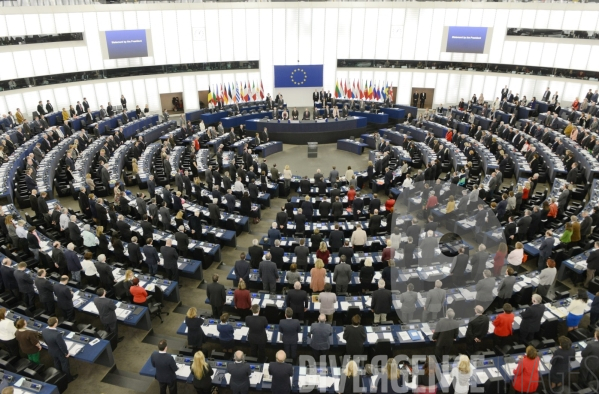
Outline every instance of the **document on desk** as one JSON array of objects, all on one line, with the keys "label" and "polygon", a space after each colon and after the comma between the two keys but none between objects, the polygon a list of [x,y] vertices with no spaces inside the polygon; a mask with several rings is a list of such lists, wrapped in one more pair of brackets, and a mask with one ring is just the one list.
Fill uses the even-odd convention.
[{"label": "document on desk", "polygon": [[219,333],[216,324],[210,324],[207,326],[202,326],[202,331],[203,329],[204,334],[209,336],[211,335],[217,337],[219,336]]},{"label": "document on desk", "polygon": [[176,375],[179,377],[187,378],[190,376],[191,372],[190,366],[185,364],[177,364],[178,370],[176,371]]},{"label": "document on desk", "polygon": [[263,373],[259,372],[252,372],[250,376],[250,385],[257,385],[261,382],[263,377]]},{"label": "document on desk", "polygon": [[484,370],[482,371],[477,371],[476,374],[477,377],[480,383],[480,384],[484,384],[489,378],[488,374]]},{"label": "document on desk", "polygon": [[421,326],[421,331],[428,337],[432,337],[433,333],[428,323],[423,323]]},{"label": "document on desk", "polygon": [[86,312],[98,315],[99,313],[96,306],[93,302],[90,302],[83,307],[83,311],[87,311]]},{"label": "document on desk", "polygon": [[489,334],[493,334],[494,332],[494,327],[495,329],[493,322],[489,322],[489,327],[488,332]]},{"label": "document on desk", "polygon": [[272,341],[273,332],[271,331],[266,331],[267,340],[270,341]]},{"label": "document on desk", "polygon": [[79,353],[83,349],[85,345],[84,344],[72,341],[66,340],[65,342],[67,346],[68,350],[68,354],[71,356],[74,356]]},{"label": "document on desk", "polygon": [[467,327],[465,326],[461,327],[459,327],[459,333],[463,336],[465,336],[467,331]]},{"label": "document on desk", "polygon": [[339,343],[344,344],[346,343],[345,339],[343,338],[344,334],[344,332],[341,332],[337,334],[338,340]]},{"label": "document on desk", "polygon": [[225,376],[226,382],[229,386],[231,378],[231,374],[229,373],[225,373]]},{"label": "document on desk", "polygon": [[349,307],[349,303],[345,301],[341,301],[340,300],[339,305],[341,309],[341,310],[346,311],[347,311]]},{"label": "document on desk", "polygon": [[514,322],[515,322],[519,325],[521,324],[522,320],[523,319],[519,316],[517,316],[514,318]]},{"label": "document on desk", "polygon": [[508,363],[503,366],[504,371],[510,376],[514,375],[513,374],[513,371],[517,368],[517,364],[515,363]]},{"label": "document on desk", "polygon": [[387,339],[391,341],[391,342],[395,342],[393,335],[391,332],[384,332],[383,335],[383,339]]},{"label": "document on desk", "polygon": [[410,335],[405,331],[401,331],[398,333],[401,340],[404,341],[411,341]]},{"label": "document on desk", "polygon": [[377,343],[375,342],[379,339],[377,334],[375,333],[368,333],[367,336],[367,342],[370,343]]}]

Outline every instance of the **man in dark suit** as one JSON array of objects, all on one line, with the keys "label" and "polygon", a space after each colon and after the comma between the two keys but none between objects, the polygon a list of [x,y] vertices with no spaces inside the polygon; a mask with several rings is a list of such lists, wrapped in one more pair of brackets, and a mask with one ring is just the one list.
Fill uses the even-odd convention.
[{"label": "man in dark suit", "polygon": [[385,280],[378,280],[378,289],[372,293],[372,298],[371,309],[374,314],[374,323],[376,324],[386,321],[387,315],[391,312],[392,300],[392,296],[391,291],[385,288],[386,285]]},{"label": "man in dark suit", "polygon": [[570,183],[575,184],[577,183],[578,173],[578,164],[575,162],[574,162],[571,169],[568,173],[566,179],[567,182]]},{"label": "man in dark suit", "polygon": [[432,338],[436,343],[435,350],[435,354],[439,362],[443,361],[443,355],[450,355],[452,351],[454,341],[456,340],[459,334],[459,322],[455,320],[454,321],[455,313],[451,308],[447,310],[446,317],[439,320],[437,324]]},{"label": "man in dark suit", "polygon": [[517,236],[519,241],[525,241],[527,236],[528,231],[532,221],[531,214],[530,210],[526,209],[528,210],[525,210],[525,216],[519,219],[517,223]]},{"label": "man in dark suit", "polygon": [[67,284],[70,278],[64,274],[60,279],[60,283],[55,283],[53,287],[57,300],[57,304],[62,311],[64,316],[67,321],[74,321],[75,313],[74,315],[73,294]]},{"label": "man in dark suit", "polygon": [[477,305],[474,309],[476,315],[468,324],[466,334],[466,339],[468,351],[471,355],[478,350],[478,345],[484,339],[488,332],[490,322],[489,317],[483,314],[485,309],[482,305]]},{"label": "man in dark suit", "polygon": [[272,255],[268,252],[267,252],[263,261],[260,262],[259,267],[259,276],[262,281],[263,285],[263,290],[269,291],[272,295],[276,293],[276,284],[279,278],[279,274],[275,263],[271,261]]},{"label": "man in dark suit", "polygon": [[231,376],[229,386],[232,394],[248,394],[250,387],[250,376],[252,372],[250,366],[244,360],[245,354],[241,351],[235,352],[233,362],[229,362],[227,365],[227,371]]},{"label": "man in dark suit", "polygon": [[331,233],[329,237],[329,244],[333,253],[338,252],[341,247],[343,246],[344,242],[344,232],[339,229],[339,224],[335,222],[335,228]]},{"label": "man in dark suit", "polygon": [[542,97],[542,101],[547,102],[551,101],[550,100],[551,94],[549,87],[548,86]]},{"label": "man in dark suit", "polygon": [[301,238],[299,244],[299,245],[294,248],[294,252],[296,256],[296,262],[298,269],[303,269],[301,270],[307,271],[308,259],[310,252],[309,248],[305,244],[305,238]]},{"label": "man in dark suit", "polygon": [[179,274],[178,269],[177,262],[179,257],[176,249],[172,247],[172,238],[167,238],[165,246],[161,246],[160,252],[162,255],[167,276],[169,280],[178,281]]},{"label": "man in dark suit", "polygon": [[167,340],[161,340],[158,345],[159,352],[155,352],[152,354],[150,359],[152,367],[156,370],[155,375],[155,379],[159,382],[160,394],[166,394],[168,386],[169,394],[177,394],[177,377],[176,373],[178,367],[173,357],[167,353]]},{"label": "man in dark suit", "polygon": [[450,274],[456,287],[462,286],[464,284],[465,280],[464,274],[468,264],[469,258],[467,254],[465,254],[465,249],[462,245],[458,250],[458,254],[455,258],[452,266]]},{"label": "man in dark suit", "polygon": [[63,337],[63,333],[57,330],[58,319],[53,316],[48,319],[48,326],[42,330],[42,336],[48,348],[48,352],[53,359],[55,368],[59,370],[65,374],[69,382],[75,380],[78,375],[71,375],[68,357],[69,357],[69,351]]},{"label": "man in dark suit", "polygon": [[260,315],[260,307],[257,303],[251,306],[252,316],[247,316],[245,320],[246,325],[249,329],[247,337],[249,344],[250,342],[251,355],[258,358],[258,362],[264,362],[265,346],[267,342],[266,327],[267,329],[268,323],[266,317]]},{"label": "man in dark suit", "polygon": [[546,307],[542,303],[542,297],[535,293],[532,297],[532,305],[522,312],[521,315],[522,320],[520,326],[520,341],[525,344],[534,338],[535,334],[540,331],[541,325],[541,321]]},{"label": "man in dark suit", "polygon": [[28,273],[26,272],[27,268],[27,263],[21,262],[17,264],[17,268],[14,273],[15,278],[17,282],[20,294],[22,292],[22,297],[25,301],[28,308],[33,311],[35,308],[35,297],[36,295],[34,285],[34,281]]},{"label": "man in dark suit", "polygon": [[259,241],[255,238],[252,242],[253,244],[252,246],[248,248],[248,252],[250,255],[250,263],[252,268],[254,269],[258,269],[259,265],[262,260],[264,252],[262,247],[259,245]]},{"label": "man in dark suit", "polygon": [[[293,289],[289,290],[286,296],[286,304],[288,308],[291,308],[293,314],[297,319],[304,320],[304,314],[308,307],[308,296],[306,292],[301,287],[301,283],[298,281],[292,284],[290,283],[293,287]],[[289,350],[285,349],[287,351]]]},{"label": "man in dark suit", "polygon": [[[285,353],[289,354],[294,361],[297,355],[298,335],[301,331],[301,326],[299,321],[297,318],[293,318],[294,314],[293,308],[288,306],[285,311],[285,319],[280,320],[279,325],[279,331],[282,336],[282,340],[284,347]],[[307,306],[307,295],[305,298]],[[302,305],[302,315],[304,309]],[[289,305],[288,301],[286,305]],[[289,298],[288,294],[287,298]]]},{"label": "man in dark suit", "polygon": [[[100,285],[107,289],[112,289],[115,283],[115,279],[113,273],[113,269],[110,265],[106,264],[106,257],[104,254],[100,254],[97,258],[98,262],[95,262],[95,266],[98,273]],[[130,257],[133,252],[129,251]],[[132,244],[131,242],[128,246]],[[140,253],[138,248],[138,253]]]},{"label": "man in dark suit", "polygon": [[306,108],[303,114],[303,116],[302,120],[310,120],[310,113],[308,109]]},{"label": "man in dark suit", "polygon": [[43,104],[41,100],[38,103],[37,107],[37,111],[39,115],[44,115],[47,113],[44,110]]},{"label": "man in dark suit", "polygon": [[118,327],[116,314],[115,312],[116,308],[116,304],[110,299],[106,298],[106,290],[103,288],[98,288],[96,292],[97,296],[93,301],[98,311],[100,320],[108,333],[114,334],[115,337],[118,338],[118,342],[121,342],[125,337],[118,337]]},{"label": "man in dark suit", "polygon": [[156,248],[152,245],[153,241],[152,237],[146,238],[146,244],[142,248],[142,252],[145,257],[145,262],[148,266],[150,275],[155,275],[157,272],[157,267],[160,259]]},{"label": "man in dark suit", "polygon": [[50,316],[54,315],[55,311],[55,306],[53,286],[51,282],[46,279],[46,269],[39,269],[37,272],[37,276],[34,282],[39,294],[40,302],[44,305],[45,313]]},{"label": "man in dark suit", "polygon": [[240,280],[243,280],[247,285],[249,282],[249,277],[251,270],[249,262],[246,259],[246,253],[242,252],[239,259],[235,262],[234,267],[234,272],[237,279],[233,281],[236,288],[238,285]]},{"label": "man in dark suit", "polygon": [[415,217],[412,221],[412,225],[409,226],[406,231],[406,236],[410,237],[410,235],[413,239],[415,245],[418,245],[419,243],[421,228],[418,224],[418,221]]},{"label": "man in dark suit", "polygon": [[420,108],[424,108],[425,100],[426,102],[426,94],[425,92],[421,92],[419,96],[420,104]]},{"label": "man in dark suit", "polygon": [[418,103],[419,95],[417,91],[412,94],[412,106],[417,107],[418,107]]},{"label": "man in dark suit", "polygon": [[226,302],[226,292],[225,288],[222,284],[218,283],[219,277],[217,274],[213,274],[212,279],[212,283],[208,285],[206,290],[209,301],[212,308],[212,314],[214,319],[219,319],[223,312],[223,308]]}]

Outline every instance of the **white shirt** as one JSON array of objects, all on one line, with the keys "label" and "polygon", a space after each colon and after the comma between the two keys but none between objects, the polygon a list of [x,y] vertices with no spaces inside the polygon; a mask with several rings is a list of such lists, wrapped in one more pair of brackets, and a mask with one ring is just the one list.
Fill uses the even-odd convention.
[{"label": "white shirt", "polygon": [[66,214],[61,214],[60,216],[59,223],[62,230],[64,230],[68,227],[68,223],[70,222],[69,216]]},{"label": "white shirt", "polygon": [[244,192],[244,186],[242,182],[240,181],[236,181],[233,188],[233,191],[240,192]]},{"label": "white shirt", "polygon": [[508,254],[507,259],[509,264],[516,266],[518,266],[522,264],[522,260],[524,252],[524,250],[522,249],[514,249],[513,251]]},{"label": "white shirt", "polygon": [[584,314],[585,308],[586,308],[586,304],[583,300],[577,299],[571,302],[567,309],[571,314],[579,316]]},{"label": "white shirt", "polygon": [[407,178],[403,181],[402,186],[405,187],[411,187],[412,185],[412,180],[411,178]]},{"label": "white shirt", "polygon": [[466,374],[459,371],[457,367],[454,367],[451,372],[450,375],[452,379],[455,378],[454,389],[456,394],[466,394],[469,392],[470,384],[470,379],[472,375],[472,370]]},{"label": "white shirt", "polygon": [[15,336],[16,328],[13,321],[9,319],[6,318],[0,321],[0,340],[5,341],[7,341],[15,339]]},{"label": "white shirt", "polygon": [[81,263],[81,265],[86,276],[91,276],[98,275],[98,272],[94,263],[90,260],[86,260],[84,259]]},{"label": "white shirt", "polygon": [[27,234],[28,233],[26,229],[22,226],[16,226],[16,233],[19,238],[27,239]]}]

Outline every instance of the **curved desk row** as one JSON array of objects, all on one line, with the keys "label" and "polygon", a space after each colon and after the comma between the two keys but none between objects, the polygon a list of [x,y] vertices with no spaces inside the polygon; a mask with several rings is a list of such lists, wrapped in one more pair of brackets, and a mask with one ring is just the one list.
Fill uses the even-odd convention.
[{"label": "curved desk row", "polygon": [[81,152],[75,164],[75,170],[73,174],[73,179],[71,183],[71,192],[75,197],[78,193],[78,189],[82,186],[85,186],[86,174],[90,173],[91,166],[96,156],[102,148],[107,137],[103,136],[90,144],[83,152]]},{"label": "curved desk row", "polygon": [[[107,117],[96,122],[87,125],[85,129],[93,129],[97,127],[98,131],[100,135],[105,134],[110,134],[110,131],[124,125],[124,120],[122,114],[116,114],[111,117]],[[142,117],[138,119],[137,115],[135,110],[127,112],[127,118],[132,122],[136,123],[143,122],[150,119],[154,118],[158,119],[157,115],[148,118]],[[124,133],[126,131],[122,131],[126,138],[127,137],[131,136]]]},{"label": "curved desk row", "polygon": [[[222,118],[226,117],[229,113],[233,111],[233,105],[225,105],[223,110],[219,110],[215,112],[211,112],[216,109],[205,108],[191,111],[185,113],[184,116],[186,121],[196,122],[202,119],[207,124],[218,122]],[[261,100],[247,103],[239,103],[238,106],[240,111],[245,111],[258,110],[265,107],[265,101]],[[213,117],[209,115],[217,115]],[[207,122],[208,119],[211,122]]]},{"label": "curved desk row", "polygon": [[489,170],[494,170],[500,168],[495,157],[489,150],[489,149],[482,144],[471,137],[467,136],[466,141],[470,143],[472,147],[477,153],[481,161],[482,167],[485,175]]},{"label": "curved desk row", "polygon": [[500,138],[499,136],[495,135],[498,145],[502,145],[504,148],[504,152],[506,152],[511,159],[514,166],[514,174],[517,180],[518,179],[532,175],[530,166],[524,157],[511,143]]},{"label": "curved desk row", "polygon": [[560,157],[556,154],[548,147],[540,141],[535,138],[531,136],[528,136],[527,139],[530,144],[536,148],[536,152],[541,156],[546,167],[548,179],[551,183],[555,180],[558,175],[567,176],[567,171]]},{"label": "curved desk row", "polygon": [[64,139],[47,154],[39,164],[36,181],[38,188],[38,192],[40,193],[44,191],[48,193],[49,199],[54,198],[53,192],[54,190],[53,183],[56,170],[58,168],[60,161],[65,155],[70,146],[77,137],[77,135],[72,136]]},{"label": "curved desk row", "polygon": [[35,146],[42,138],[42,134],[39,134],[17,148],[9,158],[9,160],[0,167],[0,198],[6,198],[10,204],[13,202],[13,196],[14,184],[17,171],[20,168],[24,168],[24,164],[27,156],[32,152]]},{"label": "curved desk row", "polygon": [[261,131],[266,127],[271,138],[284,143],[299,144],[304,144],[308,142],[330,143],[335,142],[340,139],[349,137],[351,133],[361,128],[365,128],[367,124],[366,118],[354,116],[342,119],[326,119],[306,121],[296,120],[287,120],[289,121],[255,119],[249,120],[246,124],[246,129],[250,131]]},{"label": "curved desk row", "polygon": [[138,169],[139,171],[137,175],[139,187],[143,189],[147,187],[147,182],[148,178],[151,173],[153,163],[153,159],[156,153],[160,151],[162,144],[158,142],[147,145],[138,162]]}]

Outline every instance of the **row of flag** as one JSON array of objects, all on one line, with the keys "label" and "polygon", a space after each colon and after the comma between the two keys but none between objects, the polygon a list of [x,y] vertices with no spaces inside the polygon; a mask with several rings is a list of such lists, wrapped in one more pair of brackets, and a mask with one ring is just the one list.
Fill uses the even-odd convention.
[{"label": "row of flag", "polygon": [[226,104],[229,104],[243,102],[255,101],[259,99],[263,100],[265,97],[262,81],[260,81],[259,85],[254,82],[250,83],[241,82],[237,83],[216,84],[213,88],[209,87],[208,97],[207,100],[215,105],[218,101],[222,101]]},{"label": "row of flag", "polygon": [[361,81],[356,82],[355,79],[351,85],[345,80],[337,80],[335,87],[335,98],[342,98],[366,100],[385,100],[388,98],[393,102],[393,91],[391,86],[386,82],[380,85],[376,85],[373,87],[372,81],[364,81],[362,86]]}]

